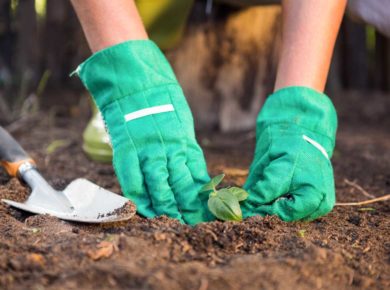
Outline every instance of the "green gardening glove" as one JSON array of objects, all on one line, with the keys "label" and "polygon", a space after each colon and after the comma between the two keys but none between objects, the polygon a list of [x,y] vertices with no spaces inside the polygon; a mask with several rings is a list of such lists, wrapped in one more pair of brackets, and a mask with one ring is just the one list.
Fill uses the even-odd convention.
[{"label": "green gardening glove", "polygon": [[311,220],[324,215],[333,209],[335,201],[335,192],[332,166],[330,160],[334,149],[337,124],[336,112],[330,100],[326,95],[304,87],[287,87],[276,92],[267,99],[257,120],[257,139],[255,155],[245,187],[249,193],[249,197],[243,204],[243,211],[244,217],[256,215],[277,215],[284,221],[305,220]]},{"label": "green gardening glove", "polygon": [[113,165],[124,195],[136,203],[138,212],[145,217],[165,215],[193,225],[208,219],[206,208],[207,200],[201,200],[198,194],[200,187],[209,181],[205,160],[202,151],[195,138],[192,115],[182,91],[168,62],[157,46],[150,40],[139,40],[122,43],[98,52],[80,65],[76,72],[92,95],[102,115],[111,139],[113,150]]}]

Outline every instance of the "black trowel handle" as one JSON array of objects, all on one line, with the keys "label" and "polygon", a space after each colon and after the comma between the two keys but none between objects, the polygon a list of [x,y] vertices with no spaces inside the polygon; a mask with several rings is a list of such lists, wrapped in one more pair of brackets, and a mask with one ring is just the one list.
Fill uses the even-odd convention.
[{"label": "black trowel handle", "polygon": [[5,168],[6,172],[11,176],[14,177],[18,176],[19,167],[23,164],[27,162],[32,164],[36,164],[27,154],[15,139],[5,130],[0,126],[0,162],[1,166]]}]

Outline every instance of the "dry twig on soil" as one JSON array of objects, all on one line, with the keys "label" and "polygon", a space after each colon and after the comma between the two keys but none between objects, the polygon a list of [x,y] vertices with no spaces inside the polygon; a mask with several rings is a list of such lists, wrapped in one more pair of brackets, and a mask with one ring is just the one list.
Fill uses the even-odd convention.
[{"label": "dry twig on soil", "polygon": [[365,190],[359,185],[356,183],[345,178],[344,181],[346,184],[351,186],[355,188],[359,191],[364,195],[368,197],[374,199],[372,198],[376,198],[375,196],[369,193]]},{"label": "dry twig on soil", "polygon": [[390,199],[390,194],[387,194],[387,195],[380,197],[372,199],[359,202],[355,202],[337,203],[334,205],[338,206],[357,206],[369,204],[381,201],[385,201]]},{"label": "dry twig on soil", "polygon": [[337,203],[334,205],[339,206],[357,206],[369,204],[381,201],[385,201],[390,199],[390,194],[380,197],[377,198],[373,195],[369,193],[356,183],[347,179],[344,179],[344,182],[348,185],[349,185],[361,192],[365,196],[370,198],[370,200],[367,200],[359,202],[353,202]]}]

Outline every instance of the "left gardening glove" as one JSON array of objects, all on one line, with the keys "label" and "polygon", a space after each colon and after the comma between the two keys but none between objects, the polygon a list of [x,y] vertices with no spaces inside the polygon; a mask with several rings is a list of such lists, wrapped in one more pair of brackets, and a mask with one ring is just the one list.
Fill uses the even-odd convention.
[{"label": "left gardening glove", "polygon": [[182,91],[168,62],[157,46],[150,40],[137,40],[119,44],[96,53],[78,67],[76,72],[92,96],[102,114],[111,139],[113,150],[113,165],[124,195],[136,203],[138,212],[145,217],[166,215],[192,225],[209,219],[206,209],[207,200],[201,200],[198,194],[200,187],[209,181],[205,160],[202,151],[195,138],[192,115]]},{"label": "left gardening glove", "polygon": [[326,95],[305,87],[289,87],[279,90],[268,97],[257,119],[256,142],[255,155],[245,187],[249,193],[248,199],[243,202],[243,211],[244,217],[256,215],[277,215],[284,221],[305,220],[312,220],[326,214],[333,208],[335,201],[335,194],[333,172],[330,160],[335,144],[335,137],[337,125],[337,115],[332,103]]}]

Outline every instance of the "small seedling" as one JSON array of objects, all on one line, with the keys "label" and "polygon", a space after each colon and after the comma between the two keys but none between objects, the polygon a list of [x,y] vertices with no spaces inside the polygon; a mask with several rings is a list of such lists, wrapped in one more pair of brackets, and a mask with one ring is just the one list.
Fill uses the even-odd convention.
[{"label": "small seedling", "polygon": [[223,188],[218,190],[216,188],[221,182],[226,175],[222,174],[211,179],[211,181],[202,187],[200,192],[205,192],[209,193],[208,205],[210,212],[220,220],[229,221],[242,221],[242,213],[239,202],[244,200],[248,197],[248,193],[244,190],[240,188],[236,187]]},{"label": "small seedling", "polygon": [[306,229],[305,231],[305,229],[301,229],[300,231],[299,229],[297,233],[300,238],[305,238]]}]

